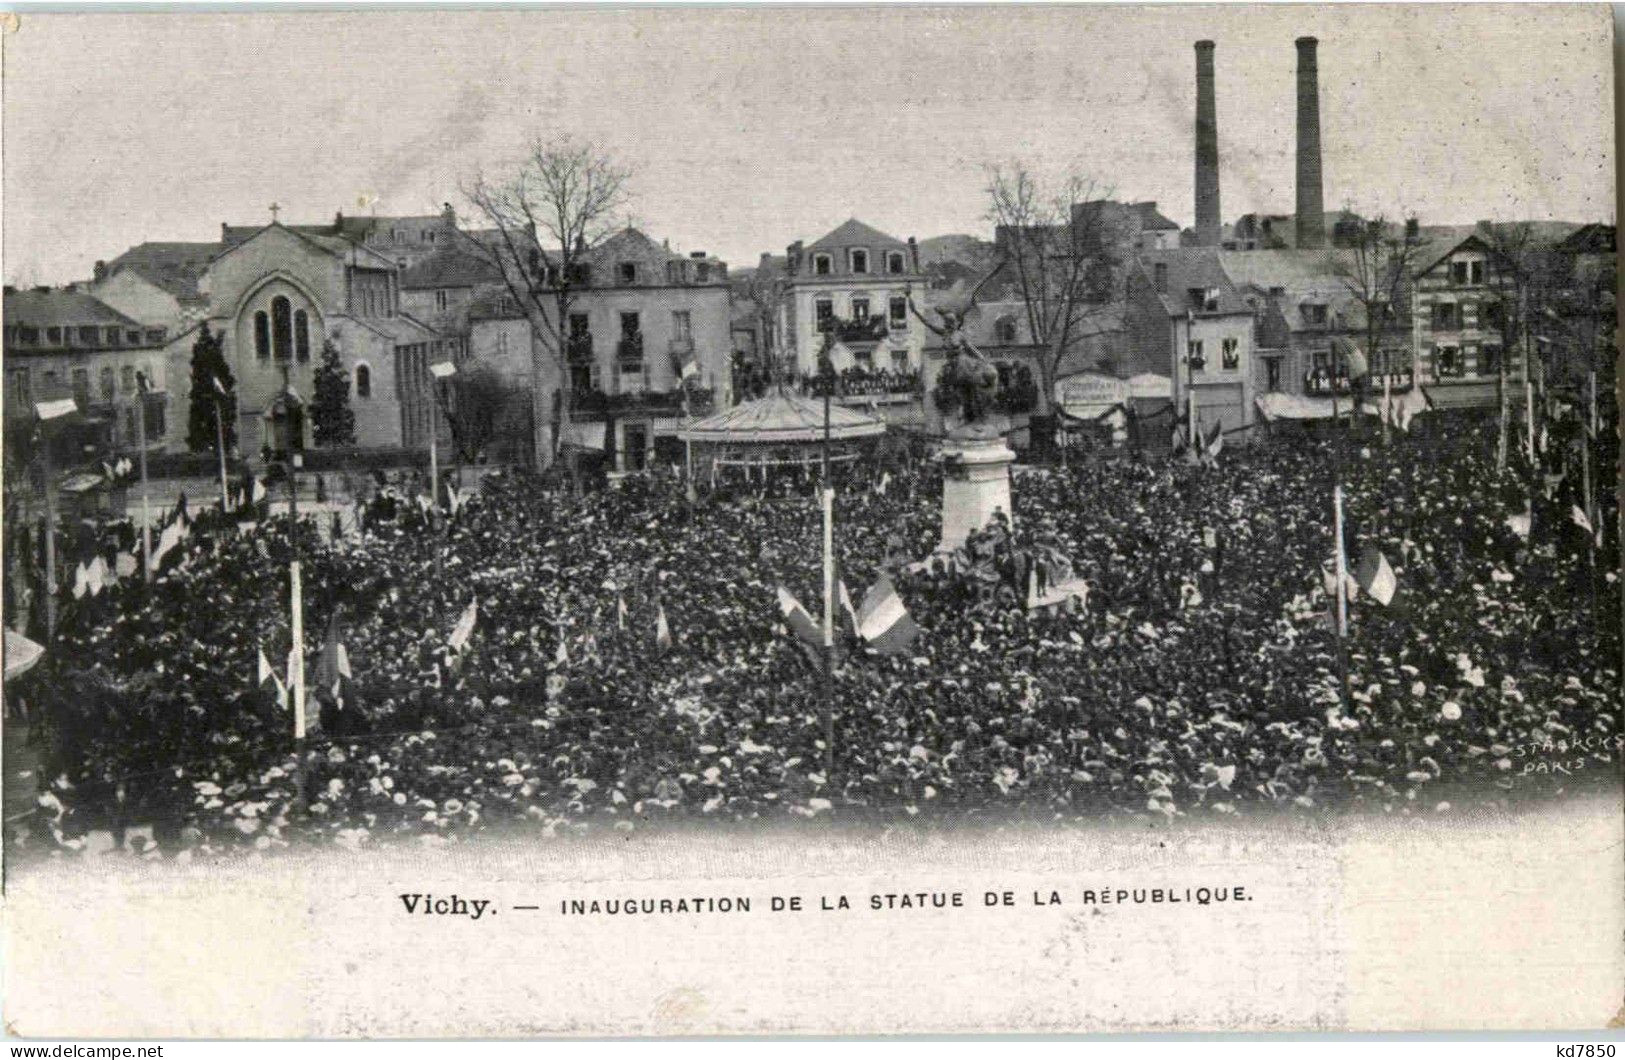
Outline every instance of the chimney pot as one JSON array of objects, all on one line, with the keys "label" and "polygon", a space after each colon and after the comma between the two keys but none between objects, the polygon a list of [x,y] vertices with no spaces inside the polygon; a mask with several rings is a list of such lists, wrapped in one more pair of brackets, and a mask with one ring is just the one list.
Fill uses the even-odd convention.
[{"label": "chimney pot", "polygon": [[94,281],[99,282],[106,278],[107,272],[107,264],[104,260],[99,260],[94,263],[93,272],[93,277]]},{"label": "chimney pot", "polygon": [[1195,229],[1198,245],[1210,246],[1218,244],[1222,225],[1215,93],[1214,42],[1210,40],[1196,42],[1196,88],[1197,92],[1195,126]]},{"label": "chimney pot", "polygon": [[1301,249],[1314,249],[1324,245],[1325,233],[1321,138],[1318,97],[1317,39],[1311,36],[1297,37],[1297,129],[1296,178],[1296,246]]}]

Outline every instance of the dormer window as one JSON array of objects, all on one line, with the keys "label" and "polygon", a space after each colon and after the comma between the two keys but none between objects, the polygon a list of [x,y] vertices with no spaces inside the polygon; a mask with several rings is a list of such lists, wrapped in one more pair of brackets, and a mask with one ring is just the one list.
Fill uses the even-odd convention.
[{"label": "dormer window", "polygon": [[867,274],[869,270],[869,257],[867,249],[853,248],[850,252],[850,271],[854,274]]},{"label": "dormer window", "polygon": [[813,256],[813,271],[815,275],[822,276],[827,276],[832,274],[832,259],[830,255],[821,253]]},{"label": "dormer window", "polygon": [[892,251],[887,253],[887,273],[894,275],[903,274],[905,270],[904,255],[898,251]]},{"label": "dormer window", "polygon": [[1017,326],[1015,317],[1011,315],[1004,315],[997,319],[995,326],[995,330],[997,341],[1002,344],[1012,344],[1016,342],[1016,336]]},{"label": "dormer window", "polygon": [[673,284],[680,284],[683,280],[683,261],[667,261],[667,275],[668,283]]},{"label": "dormer window", "polygon": [[1302,307],[1303,316],[1306,323],[1313,326],[1325,326],[1328,318],[1328,308],[1325,304],[1315,303],[1305,303]]},{"label": "dormer window", "polygon": [[637,265],[632,262],[620,262],[617,267],[617,274],[619,282],[623,285],[629,285],[637,283]]},{"label": "dormer window", "polygon": [[1166,294],[1168,290],[1168,266],[1164,263],[1154,263],[1154,283],[1156,291],[1160,294]]}]

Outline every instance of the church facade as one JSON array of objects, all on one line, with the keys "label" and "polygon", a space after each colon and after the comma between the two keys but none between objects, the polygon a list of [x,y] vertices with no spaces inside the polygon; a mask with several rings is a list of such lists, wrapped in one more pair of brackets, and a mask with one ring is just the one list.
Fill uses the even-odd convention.
[{"label": "church facade", "polygon": [[[399,263],[343,237],[311,234],[274,223],[228,246],[211,259],[198,278],[198,290],[208,307],[194,324],[176,337],[167,347],[173,414],[166,442],[171,449],[185,447],[185,410],[189,403],[191,350],[203,325],[222,337],[223,353],[237,381],[239,448],[244,455],[256,455],[269,440],[268,412],[276,395],[288,384],[309,403],[325,343],[333,343],[349,378],[357,446],[376,448],[426,448],[434,419],[429,364],[456,355],[455,345],[400,308]],[[313,444],[307,417],[305,445]]]}]

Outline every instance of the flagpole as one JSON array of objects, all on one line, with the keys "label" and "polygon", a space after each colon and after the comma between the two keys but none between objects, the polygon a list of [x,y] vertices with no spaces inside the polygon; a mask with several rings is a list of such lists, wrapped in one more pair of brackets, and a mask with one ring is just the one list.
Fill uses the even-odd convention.
[{"label": "flagpole", "polygon": [[1334,568],[1336,607],[1336,629],[1338,644],[1338,660],[1343,693],[1344,710],[1352,710],[1352,695],[1347,646],[1347,612],[1346,565],[1344,553],[1343,514],[1343,495],[1340,483],[1334,483],[1333,498],[1334,520]]},{"label": "flagpole", "polygon": [[217,406],[216,426],[222,512],[230,512],[226,457],[223,430],[223,420],[225,413],[223,394],[217,394],[216,402]]},{"label": "flagpole", "polygon": [[46,619],[47,635],[47,645],[53,642],[57,611],[57,592],[55,535],[56,521],[56,493],[51,449],[52,439],[51,435],[42,424],[40,432],[42,469],[45,499]]},{"label": "flagpole", "polygon": [[823,517],[824,584],[822,706],[825,753],[825,775],[828,782],[833,783],[833,615],[834,599],[833,510],[833,489],[830,484],[831,395],[833,387],[833,365],[828,360],[828,341],[826,337],[825,351],[826,363],[823,411],[823,426],[821,452],[821,494]]},{"label": "flagpole", "polygon": [[147,457],[147,449],[145,427],[145,410],[146,378],[144,372],[137,372],[137,427],[139,470],[141,485],[142,540],[143,577],[149,584],[152,578]]}]

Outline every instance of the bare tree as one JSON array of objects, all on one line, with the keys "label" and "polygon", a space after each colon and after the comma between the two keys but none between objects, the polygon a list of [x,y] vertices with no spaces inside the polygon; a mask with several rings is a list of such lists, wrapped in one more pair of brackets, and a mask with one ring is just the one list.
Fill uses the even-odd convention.
[{"label": "bare tree", "polygon": [[[618,228],[617,219],[627,202],[630,172],[597,147],[567,137],[537,138],[513,170],[498,177],[479,172],[463,189],[463,194],[490,229],[464,234],[465,246],[494,266],[513,301],[528,320],[531,337],[531,390],[532,452],[538,467],[551,463],[566,440],[572,408],[570,377],[571,350],[566,327],[579,292],[592,283],[588,268],[591,249]],[[549,364],[558,376],[556,431],[550,444],[546,437],[547,409],[544,398]],[[574,459],[569,462],[574,482]]]},{"label": "bare tree", "polygon": [[488,365],[475,365],[454,375],[444,410],[458,455],[464,462],[475,463],[497,437],[505,430],[515,417],[516,398],[522,398],[524,392],[515,386],[495,367]]},{"label": "bare tree", "polygon": [[1031,433],[1035,446],[1048,449],[1054,426],[1053,407],[1056,379],[1063,359],[1086,334],[1092,333],[1091,320],[1107,315],[1116,299],[1128,235],[1125,211],[1107,200],[1110,192],[1081,174],[1071,173],[1048,185],[1020,162],[988,167],[988,220],[995,226],[995,245],[1001,280],[1023,303],[1031,344],[1037,347],[1036,366],[1043,397],[1044,416],[1032,416]]},{"label": "bare tree", "polygon": [[[1420,243],[1409,235],[1409,223],[1400,231],[1394,231],[1384,217],[1370,219],[1341,250],[1330,250],[1330,271],[1341,279],[1353,300],[1360,306],[1364,319],[1365,349],[1370,371],[1388,374],[1395,368],[1383,347],[1385,337],[1399,338],[1408,334],[1411,308],[1408,298],[1410,280]],[[1382,430],[1384,441],[1389,437],[1388,417],[1384,409]],[[1359,405],[1357,397],[1351,403],[1351,418],[1358,418]],[[1414,363],[1411,378],[1419,383]]]},{"label": "bare tree", "polygon": [[784,277],[770,264],[764,255],[762,264],[751,273],[744,286],[744,293],[752,308],[756,324],[758,355],[761,367],[767,371],[770,384],[782,380],[784,368],[780,361],[781,351],[778,346],[776,335],[776,324],[784,289]]},{"label": "bare tree", "polygon": [[1497,450],[1497,469],[1504,469],[1507,461],[1510,431],[1508,362],[1514,348],[1522,349],[1525,377],[1531,378],[1531,356],[1525,336],[1537,296],[1536,290],[1542,270],[1543,251],[1535,239],[1533,228],[1528,222],[1484,222],[1478,225],[1476,233],[1488,248],[1487,284],[1496,292],[1502,344],[1498,365],[1499,431]]}]

